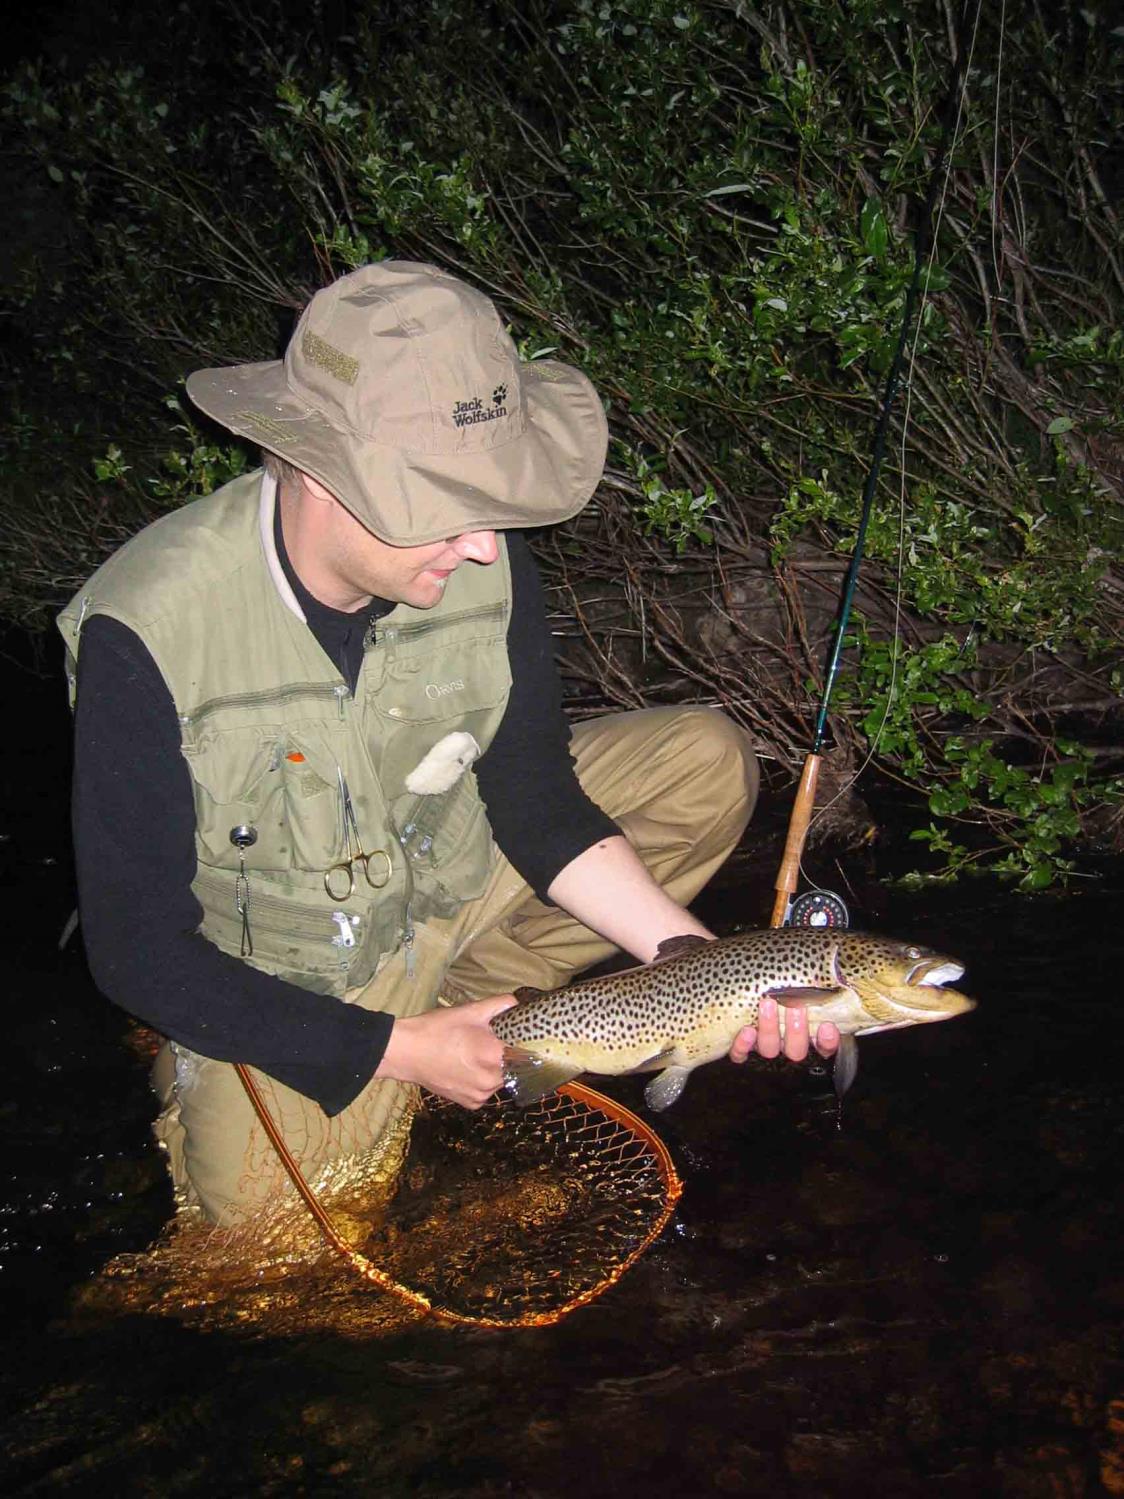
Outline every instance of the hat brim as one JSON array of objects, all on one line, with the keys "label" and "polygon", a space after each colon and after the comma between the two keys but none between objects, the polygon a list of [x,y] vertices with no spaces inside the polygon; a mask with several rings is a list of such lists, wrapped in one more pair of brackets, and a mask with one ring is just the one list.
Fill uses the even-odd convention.
[{"label": "hat brim", "polygon": [[578,513],[592,497],[603,471],[609,434],[600,399],[588,378],[573,367],[548,359],[521,365],[524,429],[517,437],[484,451],[433,454],[384,445],[329,423],[322,413],[297,400],[288,386],[282,361],[197,371],[187,379],[188,395],[199,408],[236,434],[281,457],[326,486],[370,531],[386,542],[398,546],[422,544],[469,531],[529,527],[558,523]]}]

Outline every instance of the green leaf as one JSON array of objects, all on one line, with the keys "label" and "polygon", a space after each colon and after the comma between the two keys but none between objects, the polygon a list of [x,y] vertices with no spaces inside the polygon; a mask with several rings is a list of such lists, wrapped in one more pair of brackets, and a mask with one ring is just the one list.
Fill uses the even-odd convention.
[{"label": "green leaf", "polygon": [[1074,786],[1082,768],[1074,762],[1067,762],[1058,765],[1053,769],[1051,778],[1054,785],[1065,791],[1070,791]]},{"label": "green leaf", "polygon": [[1065,416],[1061,416],[1052,420],[1046,428],[1047,435],[1056,436],[1072,430],[1076,424],[1073,419]]},{"label": "green leaf", "polygon": [[861,212],[860,221],[860,230],[864,246],[869,254],[881,261],[885,258],[888,241],[888,230],[885,218],[878,200],[873,198],[866,201]]}]

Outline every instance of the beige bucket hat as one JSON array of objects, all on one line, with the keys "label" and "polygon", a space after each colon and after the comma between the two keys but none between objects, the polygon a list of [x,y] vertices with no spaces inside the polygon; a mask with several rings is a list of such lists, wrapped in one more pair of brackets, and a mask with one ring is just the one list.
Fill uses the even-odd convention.
[{"label": "beige bucket hat", "polygon": [[373,534],[395,545],[415,545],[471,530],[535,526],[561,521],[577,513],[589,501],[602,474],[609,434],[601,402],[587,377],[572,367],[544,359],[522,363],[489,298],[434,266],[389,260],[361,268],[317,293],[304,310],[283,360],[195,372],[186,382],[190,398],[208,415],[322,482]]}]

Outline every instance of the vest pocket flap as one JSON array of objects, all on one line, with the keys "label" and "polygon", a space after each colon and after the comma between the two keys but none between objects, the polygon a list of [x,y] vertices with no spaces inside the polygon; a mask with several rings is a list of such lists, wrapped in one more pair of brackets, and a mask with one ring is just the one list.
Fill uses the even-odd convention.
[{"label": "vest pocket flap", "polygon": [[491,708],[504,699],[512,684],[505,649],[491,649],[483,642],[467,642],[426,656],[400,657],[390,663],[378,698],[372,705],[391,720],[402,722],[431,722],[464,717],[476,710]]},{"label": "vest pocket flap", "polygon": [[208,735],[198,743],[182,749],[198,794],[201,790],[210,801],[222,805],[237,804],[249,806],[258,803],[268,792],[263,782],[278,769],[286,747],[275,731],[260,729],[238,729]]},{"label": "vest pocket flap", "polygon": [[314,868],[325,864],[337,847],[338,797],[336,785],[325,776],[325,754],[275,727],[271,728],[240,728],[206,735],[198,744],[182,749],[193,779],[198,849],[203,863],[226,868],[235,868],[240,854],[231,842],[231,829],[242,823],[252,827],[255,837],[245,854],[247,869]]}]

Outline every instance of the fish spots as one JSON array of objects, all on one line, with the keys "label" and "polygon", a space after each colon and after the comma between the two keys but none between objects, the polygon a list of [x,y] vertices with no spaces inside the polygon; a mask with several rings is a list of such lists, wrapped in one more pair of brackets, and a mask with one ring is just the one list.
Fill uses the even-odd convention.
[{"label": "fish spots", "polygon": [[[741,1026],[756,1023],[760,999],[774,988],[833,990],[830,1003],[809,1011],[809,1022],[831,1018],[845,1035],[918,1022],[916,985],[910,994],[915,1006],[909,1012],[896,1008],[893,994],[920,960],[916,948],[867,934],[826,930],[772,929],[701,944],[642,969],[578,983],[539,996],[496,1018],[492,1029],[509,1044],[524,1044],[548,1061],[579,1071],[622,1073],[637,1068],[655,1056],[675,1057],[675,1065],[694,1067],[724,1054]],[[934,964],[962,971],[953,960],[919,951]],[[932,1019],[959,1012],[942,1000],[943,1011],[923,1017]]]}]

